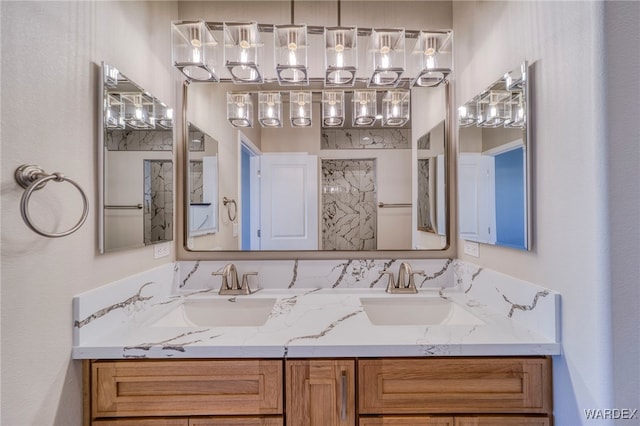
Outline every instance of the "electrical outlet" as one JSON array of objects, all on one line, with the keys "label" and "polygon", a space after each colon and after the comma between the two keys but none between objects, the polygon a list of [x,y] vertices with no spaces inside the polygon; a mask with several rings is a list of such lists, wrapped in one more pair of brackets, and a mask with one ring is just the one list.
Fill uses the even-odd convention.
[{"label": "electrical outlet", "polygon": [[237,237],[239,233],[239,228],[237,223],[233,223],[232,228],[232,233],[233,237]]},{"label": "electrical outlet", "polygon": [[154,259],[158,259],[164,257],[169,256],[170,252],[170,243],[160,243],[154,245]]},{"label": "electrical outlet", "polygon": [[464,241],[463,249],[465,254],[475,257],[479,257],[479,243],[470,241]]}]

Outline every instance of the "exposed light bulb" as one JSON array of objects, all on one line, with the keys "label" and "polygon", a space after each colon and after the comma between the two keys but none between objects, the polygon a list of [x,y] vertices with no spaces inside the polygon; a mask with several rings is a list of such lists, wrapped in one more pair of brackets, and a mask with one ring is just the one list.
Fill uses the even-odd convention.
[{"label": "exposed light bulb", "polygon": [[342,68],[344,65],[344,57],[342,51],[338,51],[338,47],[336,45],[336,51],[338,52],[336,55],[336,65],[338,68]]},{"label": "exposed light bulb", "polygon": [[398,117],[399,115],[399,108],[397,103],[394,103],[392,107],[392,116],[394,117]]},{"label": "exposed light bulb", "polygon": [[429,69],[434,69],[437,67],[436,64],[436,60],[434,55],[427,55],[426,60],[426,68]]},{"label": "exposed light bulb", "polygon": [[196,63],[200,63],[201,61],[201,56],[200,49],[198,48],[194,48],[192,51],[192,62]]},{"label": "exposed light bulb", "polygon": [[168,108],[166,111],[166,117],[169,119],[173,119],[173,110],[172,108]]},{"label": "exposed light bulb", "polygon": [[459,114],[460,118],[466,118],[468,114],[467,107],[465,106],[460,106],[458,109]]},{"label": "exposed light bulb", "polygon": [[240,62],[244,64],[246,64],[248,61],[248,52],[246,48],[242,48],[240,54]]},{"label": "exposed light bulb", "polygon": [[135,118],[139,120],[141,120],[143,116],[142,109],[138,107],[135,110]]},{"label": "exposed light bulb", "polygon": [[385,69],[390,67],[390,59],[388,55],[386,54],[382,54],[381,61],[381,67]]}]

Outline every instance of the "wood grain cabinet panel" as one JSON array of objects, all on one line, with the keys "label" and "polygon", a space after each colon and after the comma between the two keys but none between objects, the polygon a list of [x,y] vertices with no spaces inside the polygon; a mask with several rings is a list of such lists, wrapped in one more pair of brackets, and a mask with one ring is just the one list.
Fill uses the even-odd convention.
[{"label": "wood grain cabinet panel", "polygon": [[108,362],[96,361],[92,366],[92,418],[105,417],[167,416],[226,415],[230,414],[249,415],[282,414],[283,410],[282,360],[156,360],[142,361],[141,360]]},{"label": "wood grain cabinet panel", "polygon": [[542,417],[504,416],[487,416],[469,417],[463,416],[465,417],[456,417],[454,426],[550,426],[551,422],[549,417]]},{"label": "wood grain cabinet panel", "polygon": [[145,418],[141,419],[119,419],[97,420],[91,423],[96,426],[189,426],[189,420],[186,418]]},{"label": "wood grain cabinet panel", "polygon": [[355,360],[287,360],[286,365],[286,403],[287,411],[286,420],[287,426],[355,426],[356,422],[355,385]]},{"label": "wood grain cabinet panel", "polygon": [[446,416],[406,416],[402,417],[386,416],[380,417],[360,417],[359,426],[454,426],[454,418]]},{"label": "wood grain cabinet panel", "polygon": [[374,414],[487,413],[510,413],[551,414],[551,367],[549,358],[441,358],[419,359],[380,359],[358,360],[358,377],[359,413],[364,414]]},{"label": "wood grain cabinet panel", "polygon": [[190,419],[189,426],[283,426],[283,421],[282,417],[239,417],[217,417],[213,418],[204,418]]}]

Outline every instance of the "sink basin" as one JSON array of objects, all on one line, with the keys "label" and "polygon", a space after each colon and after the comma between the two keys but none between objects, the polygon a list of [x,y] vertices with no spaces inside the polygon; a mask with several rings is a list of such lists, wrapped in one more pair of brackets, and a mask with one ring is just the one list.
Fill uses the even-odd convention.
[{"label": "sink basin", "polygon": [[373,325],[398,325],[402,326],[419,325],[463,325],[484,324],[484,322],[454,302],[445,299],[434,297],[427,298],[421,297],[395,297],[391,296],[380,298],[359,298],[367,316]]},{"label": "sink basin", "polygon": [[223,327],[260,326],[265,324],[277,299],[271,298],[248,298],[238,297],[236,298],[202,299],[188,300],[156,322],[152,327]]}]

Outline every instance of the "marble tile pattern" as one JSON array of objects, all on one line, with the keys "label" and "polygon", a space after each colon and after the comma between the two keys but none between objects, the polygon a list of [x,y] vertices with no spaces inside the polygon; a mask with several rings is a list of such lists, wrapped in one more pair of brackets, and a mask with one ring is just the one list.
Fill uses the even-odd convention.
[{"label": "marble tile pattern", "polygon": [[166,241],[171,241],[173,236],[173,164],[171,160],[144,160],[144,232],[145,244],[151,244]]},{"label": "marble tile pattern", "polygon": [[[224,267],[224,262],[200,261],[169,264],[74,297],[74,336],[73,359],[92,358],[113,359],[126,358],[329,357],[425,356],[557,355],[561,349],[558,340],[545,337],[535,328],[535,321],[524,320],[533,326],[527,327],[516,316],[520,312],[541,320],[558,301],[550,292],[543,296],[539,287],[506,277],[497,277],[496,288],[482,290],[492,273],[455,260],[411,260],[414,269],[424,269],[424,276],[419,279],[420,294],[406,296],[388,295],[378,273],[382,270],[397,271],[400,260],[362,260],[333,261],[259,261],[235,262],[240,273],[260,271],[252,285],[262,288],[249,296],[221,296],[217,294],[220,278],[210,274]],[[398,297],[411,297],[452,302],[469,314],[474,321],[457,321],[451,317],[436,325],[378,326],[371,324],[360,299],[364,297],[391,300]],[[260,326],[226,327],[193,326],[179,315],[186,300],[215,300],[234,304],[239,297],[250,299],[276,299],[266,323]],[[477,293],[492,292],[507,297],[482,299]]]},{"label": "marble tile pattern", "polygon": [[189,162],[189,173],[190,195],[190,203],[203,203],[203,164],[201,160],[193,160]]},{"label": "marble tile pattern", "polygon": [[377,246],[376,234],[377,224],[375,159],[367,160],[322,160],[322,250],[375,250]]},{"label": "marble tile pattern", "polygon": [[108,130],[105,136],[105,145],[109,151],[173,151],[173,134],[172,130]]},{"label": "marble tile pattern", "polygon": [[411,149],[411,130],[400,128],[396,129],[390,128],[381,129],[375,128],[341,128],[337,129],[329,128],[323,128],[321,131],[321,149],[327,150],[330,149]]}]

